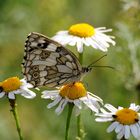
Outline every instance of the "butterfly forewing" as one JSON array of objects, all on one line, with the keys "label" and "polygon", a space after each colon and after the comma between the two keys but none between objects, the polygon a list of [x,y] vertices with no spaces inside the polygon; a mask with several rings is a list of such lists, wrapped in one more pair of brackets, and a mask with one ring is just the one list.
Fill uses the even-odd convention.
[{"label": "butterfly forewing", "polygon": [[82,68],[77,58],[72,52],[65,48],[60,44],[52,40],[45,36],[38,33],[30,33],[28,37],[27,38],[25,45],[25,51],[23,63],[23,72],[25,79],[35,87],[42,86],[54,87],[65,84],[77,81],[79,81],[81,77]]}]

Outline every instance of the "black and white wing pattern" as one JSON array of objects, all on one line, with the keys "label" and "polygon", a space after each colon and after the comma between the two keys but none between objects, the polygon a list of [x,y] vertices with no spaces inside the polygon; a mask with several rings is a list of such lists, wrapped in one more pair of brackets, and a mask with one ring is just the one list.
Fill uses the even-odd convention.
[{"label": "black and white wing pattern", "polygon": [[24,78],[35,87],[46,86],[50,87],[54,87],[69,83],[75,82],[80,80],[82,72],[82,67],[77,58],[72,52],[65,48],[60,44],[58,42],[54,41],[43,35],[38,33],[33,32],[29,34],[25,43],[25,50],[23,63],[22,63]]}]

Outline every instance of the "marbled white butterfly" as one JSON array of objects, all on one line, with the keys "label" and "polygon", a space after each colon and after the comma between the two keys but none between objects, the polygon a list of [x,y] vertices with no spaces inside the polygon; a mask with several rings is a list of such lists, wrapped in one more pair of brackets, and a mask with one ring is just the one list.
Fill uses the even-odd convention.
[{"label": "marbled white butterfly", "polygon": [[33,32],[29,34],[25,43],[25,50],[24,59],[22,64],[23,68],[23,72],[25,79],[35,87],[45,86],[52,87],[60,86],[61,85],[71,83],[78,81],[80,81],[84,74],[85,74],[90,71],[91,71],[92,67],[88,66],[89,67],[82,67],[78,59],[71,51],[64,47],[56,41],[52,40],[47,37],[43,35],[38,33]]}]

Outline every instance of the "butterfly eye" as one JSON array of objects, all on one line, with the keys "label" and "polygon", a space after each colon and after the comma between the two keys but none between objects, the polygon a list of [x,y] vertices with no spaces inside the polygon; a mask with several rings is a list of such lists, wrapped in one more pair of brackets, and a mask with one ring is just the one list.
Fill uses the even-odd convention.
[{"label": "butterfly eye", "polygon": [[82,71],[84,72],[82,73],[87,73],[91,71],[92,69],[93,68],[85,67],[84,67]]},{"label": "butterfly eye", "polygon": [[89,72],[89,70],[91,69],[87,68],[86,67],[85,72]]},{"label": "butterfly eye", "polygon": [[89,72],[93,69],[91,68],[92,67],[88,68],[88,72]]}]

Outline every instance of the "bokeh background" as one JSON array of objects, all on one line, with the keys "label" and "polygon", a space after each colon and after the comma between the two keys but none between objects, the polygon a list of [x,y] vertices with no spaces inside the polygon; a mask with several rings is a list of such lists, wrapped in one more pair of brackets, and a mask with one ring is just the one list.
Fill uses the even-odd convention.
[{"label": "bokeh background", "polygon": [[[101,97],[104,101],[104,103],[110,103],[117,107],[120,106],[128,107],[130,103],[134,102],[138,104],[140,103],[140,48],[140,0],[90,0],[87,1],[83,0],[29,0],[0,0],[0,81],[1,81],[9,77],[16,76],[23,78],[21,71],[21,64],[23,57],[25,39],[29,33],[35,31],[51,37],[59,30],[67,30],[72,24],[86,22],[96,27],[104,26],[108,28],[113,28],[113,32],[111,34],[116,37],[116,47],[110,47],[106,57],[97,63],[99,65],[109,65],[114,67],[118,70],[114,70],[105,68],[94,68],[92,72],[85,77],[84,82],[88,90]],[[65,132],[65,125],[67,113],[67,107],[59,117],[54,113],[54,109],[47,110],[46,105],[51,101],[47,101],[40,98],[41,93],[38,93],[36,98],[32,100],[28,100],[22,97],[18,96],[17,102],[18,106],[18,111],[20,118],[21,126],[25,140],[63,140]],[[115,133],[106,134],[106,129],[110,123],[98,123],[94,121],[95,117],[90,111],[84,110],[82,113],[82,118],[86,132],[85,140],[115,140]],[[0,101],[0,140],[18,140],[14,119],[10,111],[10,107],[7,98],[2,98]],[[84,63],[85,65],[89,64],[104,54],[103,52],[87,47],[84,52]],[[76,118],[73,113],[70,129],[70,140],[74,140],[76,135]],[[74,47],[69,47],[72,51],[76,52]]]}]

